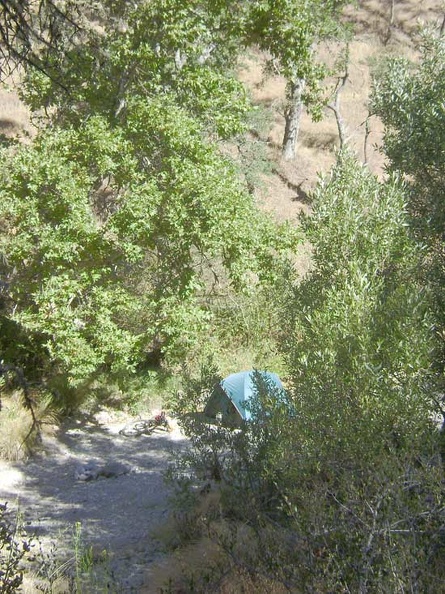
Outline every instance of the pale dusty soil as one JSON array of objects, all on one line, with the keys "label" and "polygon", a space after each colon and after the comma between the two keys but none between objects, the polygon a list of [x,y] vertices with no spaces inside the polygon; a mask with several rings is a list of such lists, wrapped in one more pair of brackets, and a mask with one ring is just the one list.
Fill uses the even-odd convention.
[{"label": "pale dusty soil", "polygon": [[[101,413],[90,419],[65,423],[53,437],[44,437],[44,449],[27,462],[13,463],[0,463],[0,502],[9,501],[8,508],[21,510],[27,531],[37,535],[46,553],[50,552],[51,542],[57,542],[57,555],[60,560],[55,563],[56,567],[61,565],[63,559],[72,558],[74,542],[74,525],[80,521],[85,546],[91,546],[99,571],[102,552],[106,549],[109,559],[102,571],[105,575],[99,589],[92,578],[87,592],[103,591],[104,582],[112,580],[114,592],[139,592],[144,585],[145,591],[150,591],[149,569],[151,564],[166,554],[155,534],[156,529],[166,522],[169,512],[169,491],[163,480],[163,474],[173,453],[185,448],[186,442],[177,425],[171,432],[157,430],[154,434],[126,437],[118,433],[131,419],[121,413]],[[112,478],[105,478],[84,482],[75,479],[75,471],[81,465],[92,461],[102,465],[111,462],[120,462],[130,467],[130,473]],[[32,583],[28,587],[29,592],[37,591]]]}]

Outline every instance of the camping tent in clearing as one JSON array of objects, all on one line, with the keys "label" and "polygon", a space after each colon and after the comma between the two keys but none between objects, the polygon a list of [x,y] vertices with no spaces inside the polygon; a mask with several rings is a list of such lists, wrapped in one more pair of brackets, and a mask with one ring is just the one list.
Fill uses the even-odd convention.
[{"label": "camping tent in clearing", "polygon": [[248,421],[252,419],[252,412],[249,405],[259,390],[266,388],[267,391],[283,394],[284,389],[280,379],[275,373],[264,371],[257,371],[252,370],[236,373],[228,376],[216,385],[208,402],[203,413],[208,417],[215,418],[219,415],[224,425],[235,426],[240,426],[243,421]]}]

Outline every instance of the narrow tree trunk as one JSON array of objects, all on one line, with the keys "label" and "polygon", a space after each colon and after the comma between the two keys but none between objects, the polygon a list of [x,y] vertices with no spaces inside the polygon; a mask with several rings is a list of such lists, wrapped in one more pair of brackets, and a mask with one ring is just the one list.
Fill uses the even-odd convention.
[{"label": "narrow tree trunk", "polygon": [[395,0],[391,0],[390,3],[390,12],[389,16],[388,27],[385,39],[384,40],[384,45],[388,44],[391,38],[395,20]]},{"label": "narrow tree trunk", "polygon": [[350,52],[349,43],[347,43],[345,48],[344,59],[345,69],[343,75],[338,77],[337,83],[334,92],[334,100],[326,106],[328,108],[332,110],[336,119],[339,137],[339,148],[342,152],[347,140],[346,135],[346,126],[340,111],[340,94],[349,79],[349,62]]},{"label": "narrow tree trunk", "polygon": [[297,79],[289,83],[288,88],[288,103],[285,114],[285,129],[282,150],[282,154],[285,160],[291,160],[295,158],[296,154],[296,149],[299,131],[303,105],[302,97],[305,86],[305,79]]}]

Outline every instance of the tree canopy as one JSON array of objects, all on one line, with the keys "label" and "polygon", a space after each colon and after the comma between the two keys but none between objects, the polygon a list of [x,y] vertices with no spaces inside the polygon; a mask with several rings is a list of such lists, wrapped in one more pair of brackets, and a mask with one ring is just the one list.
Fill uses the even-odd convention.
[{"label": "tree canopy", "polygon": [[[445,112],[444,108],[445,82],[445,38],[425,30],[419,40],[420,62],[413,63],[405,59],[395,58],[387,60],[376,73],[371,103],[372,109],[383,121],[385,128],[383,149],[389,160],[389,170],[398,172],[405,178],[408,189],[408,207],[410,215],[410,226],[418,241],[425,245],[425,255],[420,266],[424,275],[424,283],[428,285],[435,295],[436,319],[436,330],[443,343],[443,329],[445,325],[445,298],[444,291],[445,269],[444,253],[445,219],[443,205],[445,174]],[[439,365],[443,368],[443,347]]]},{"label": "tree canopy", "polygon": [[170,0],[159,4],[143,3],[125,10],[126,30],[103,32],[100,50],[95,35],[56,58],[52,68],[63,74],[64,87],[40,71],[31,71],[22,94],[35,113],[43,107],[50,113],[33,144],[3,149],[1,201],[3,278],[8,287],[7,318],[29,333],[38,334],[42,350],[77,382],[106,365],[119,370],[130,369],[153,347],[178,354],[197,337],[211,315],[205,301],[218,282],[240,288],[273,276],[275,257],[293,241],[290,234],[262,215],[245,189],[230,158],[220,154],[216,140],[229,138],[242,130],[249,104],[244,90],[227,69],[220,52],[213,53],[200,3],[184,7]]},{"label": "tree canopy", "polygon": [[341,10],[346,3],[342,0],[313,0],[304,2],[289,0],[252,2],[248,15],[247,36],[271,55],[270,68],[277,70],[287,79],[285,117],[286,123],[282,149],[284,158],[289,160],[295,158],[301,116],[303,105],[312,107],[315,117],[320,117],[321,82],[326,77],[327,71],[326,65],[317,58],[316,53],[317,45],[329,39],[343,37],[347,29],[341,24]]}]

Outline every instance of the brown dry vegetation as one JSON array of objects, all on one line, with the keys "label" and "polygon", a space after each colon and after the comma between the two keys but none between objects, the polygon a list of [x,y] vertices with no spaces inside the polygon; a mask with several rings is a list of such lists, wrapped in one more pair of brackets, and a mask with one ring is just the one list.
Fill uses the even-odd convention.
[{"label": "brown dry vegetation", "polygon": [[[220,496],[217,489],[200,495],[196,508],[190,516],[184,515],[165,523],[157,530],[156,535],[167,547],[178,543],[178,526],[187,542],[179,546],[162,560],[152,566],[146,577],[145,585],[141,590],[141,594],[203,592],[225,594],[262,594],[266,592],[270,594],[284,594],[289,591],[280,583],[267,576],[252,574],[237,563],[237,558],[247,551],[254,556],[255,539],[247,526],[240,524],[234,534],[233,522],[231,527],[219,518]],[[191,539],[190,530],[202,534]],[[187,535],[187,523],[189,532]]]},{"label": "brown dry vegetation", "polygon": [[20,393],[13,393],[9,398],[2,397],[2,409],[0,417],[0,458],[6,460],[18,460],[26,456],[27,448],[25,445],[25,440],[32,428],[32,419],[29,413],[23,406]]},{"label": "brown dry vegetation", "polygon": [[[28,457],[30,453],[30,449],[37,445],[30,438],[36,435],[34,430],[33,419],[31,413],[23,404],[23,394],[19,391],[7,391],[4,395],[0,390],[1,403],[0,426],[0,460],[18,461]],[[50,433],[53,429],[56,421],[56,416],[50,407],[50,399],[46,399],[39,394],[35,400],[32,394],[31,397],[36,405],[33,410],[36,420],[40,425],[41,430],[46,433]]]}]

